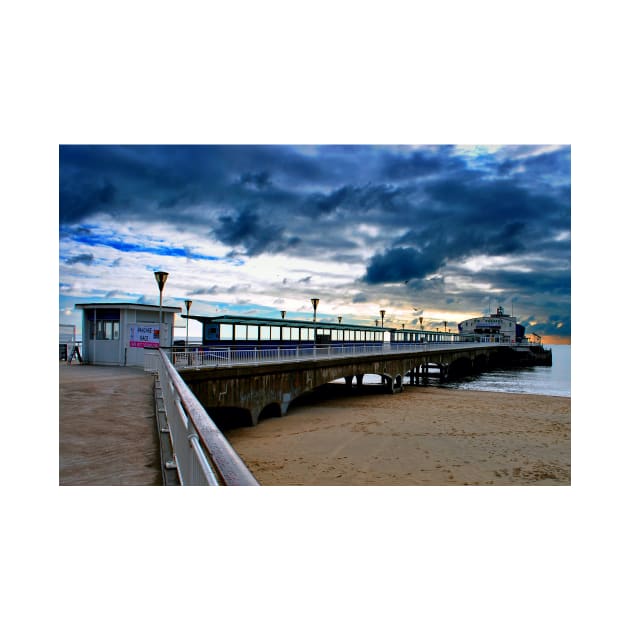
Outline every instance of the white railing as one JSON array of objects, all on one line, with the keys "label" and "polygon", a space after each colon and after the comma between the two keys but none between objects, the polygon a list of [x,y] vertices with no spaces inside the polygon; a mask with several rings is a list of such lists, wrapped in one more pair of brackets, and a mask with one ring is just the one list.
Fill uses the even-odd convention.
[{"label": "white railing", "polygon": [[430,342],[426,343],[393,343],[371,344],[335,344],[304,346],[284,346],[249,348],[227,347],[215,347],[209,350],[191,349],[184,351],[173,349],[171,354],[173,365],[178,369],[206,367],[227,367],[246,364],[280,363],[296,361],[315,360],[374,355],[392,355],[412,352],[419,353],[449,349],[461,349],[505,346],[515,347],[515,344],[494,342],[490,343],[470,342]]},{"label": "white railing", "polygon": [[145,371],[156,373],[159,377],[165,409],[167,427],[170,433],[175,465],[182,485],[259,485],[256,480],[177,372],[163,350],[145,350]]}]

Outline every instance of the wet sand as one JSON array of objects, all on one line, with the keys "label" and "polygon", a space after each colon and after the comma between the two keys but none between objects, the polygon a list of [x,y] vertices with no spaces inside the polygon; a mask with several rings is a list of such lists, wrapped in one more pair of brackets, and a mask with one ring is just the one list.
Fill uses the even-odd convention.
[{"label": "wet sand", "polygon": [[408,387],[400,394],[343,395],[343,386],[328,386],[326,390],[291,407],[286,417],[264,419],[255,427],[242,427],[224,431],[230,442],[262,485],[570,485],[570,398],[457,390],[434,387]]}]

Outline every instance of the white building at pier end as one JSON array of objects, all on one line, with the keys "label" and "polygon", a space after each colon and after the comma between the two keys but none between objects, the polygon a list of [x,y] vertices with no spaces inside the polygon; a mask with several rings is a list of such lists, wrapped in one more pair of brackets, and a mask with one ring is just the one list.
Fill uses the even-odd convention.
[{"label": "white building at pier end", "polygon": [[516,317],[505,315],[503,307],[498,306],[496,313],[484,316],[468,319],[458,324],[460,335],[480,341],[489,342],[500,342],[519,343],[523,340],[525,330],[523,326],[517,323]]}]

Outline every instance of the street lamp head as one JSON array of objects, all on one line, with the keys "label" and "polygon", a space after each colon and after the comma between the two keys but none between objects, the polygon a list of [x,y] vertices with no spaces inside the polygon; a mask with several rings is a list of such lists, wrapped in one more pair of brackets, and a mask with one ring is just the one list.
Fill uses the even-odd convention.
[{"label": "street lamp head", "polygon": [[286,310],[281,310],[281,318],[284,319],[285,319],[286,314]]},{"label": "street lamp head", "polygon": [[192,300],[188,299],[186,300],[185,301],[185,305],[187,310],[186,331],[186,340],[185,344],[186,352],[188,349],[188,341],[189,319],[189,314],[192,303]]},{"label": "street lamp head", "polygon": [[338,316],[338,323],[341,324],[342,318],[342,316]]},{"label": "street lamp head", "polygon": [[319,301],[319,299],[317,298],[311,298],[311,302],[313,306],[314,309],[316,309],[318,305]]},{"label": "street lamp head", "polygon": [[169,274],[167,272],[163,271],[155,271],[154,274],[160,293],[163,289]]},{"label": "street lamp head", "polygon": [[[163,271],[155,271],[154,274],[159,290],[159,311],[160,333],[161,333],[163,321],[162,302],[162,292],[168,276],[168,273]],[[160,347],[162,347],[162,337],[160,334]]]},{"label": "street lamp head", "polygon": [[380,314],[383,319],[384,316],[386,311],[382,309],[381,311],[380,309]]}]

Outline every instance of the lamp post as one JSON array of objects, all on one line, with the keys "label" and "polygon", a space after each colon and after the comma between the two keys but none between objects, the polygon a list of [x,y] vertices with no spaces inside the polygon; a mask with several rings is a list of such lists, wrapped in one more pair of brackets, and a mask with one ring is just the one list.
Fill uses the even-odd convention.
[{"label": "lamp post", "polygon": [[159,290],[159,306],[160,342],[160,347],[162,347],[162,318],[163,320],[162,311],[162,299],[163,289],[165,285],[166,281],[168,277],[168,273],[163,271],[155,271],[154,274]]},{"label": "lamp post", "polygon": [[384,325],[384,316],[386,311],[382,309],[380,310],[381,320],[381,326],[383,329]]},{"label": "lamp post", "polygon": [[316,322],[316,312],[319,301],[319,299],[317,298],[311,298],[311,302],[313,306],[314,314],[313,321]]},{"label": "lamp post", "polygon": [[444,332],[446,332],[447,321],[444,321]]},{"label": "lamp post", "polygon": [[285,320],[286,310],[281,310],[281,318]]},{"label": "lamp post", "polygon": [[419,318],[420,328],[422,330],[423,321],[423,317],[422,316]]},{"label": "lamp post", "polygon": [[338,316],[338,323],[341,324],[342,318],[342,316]]},{"label": "lamp post", "polygon": [[192,300],[188,299],[185,302],[187,312],[186,329],[186,352],[188,349],[188,332],[189,314],[192,303]]}]

